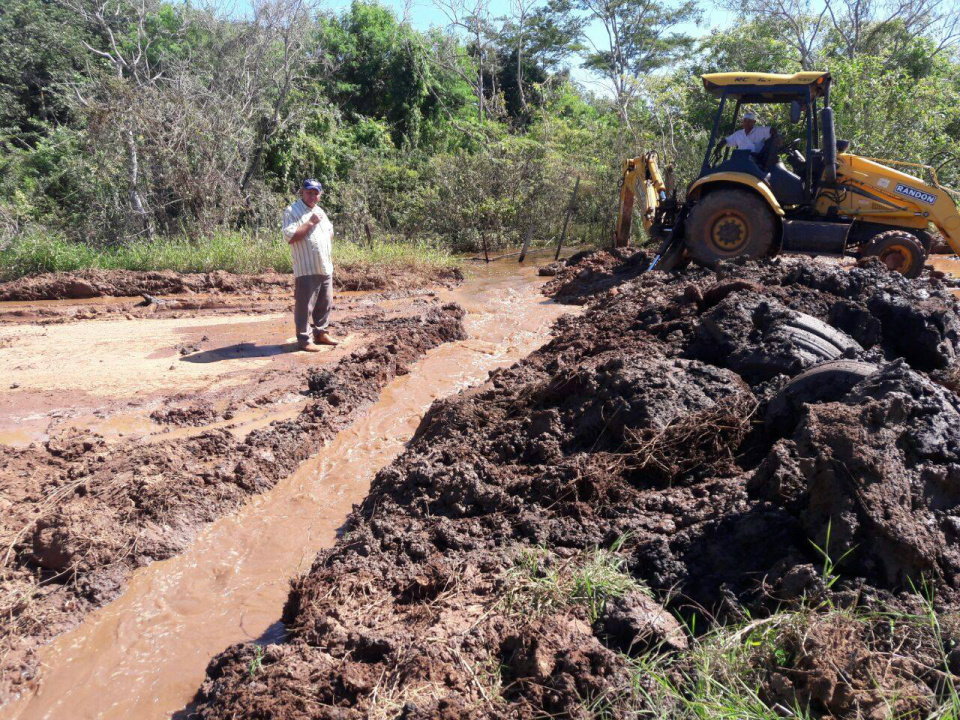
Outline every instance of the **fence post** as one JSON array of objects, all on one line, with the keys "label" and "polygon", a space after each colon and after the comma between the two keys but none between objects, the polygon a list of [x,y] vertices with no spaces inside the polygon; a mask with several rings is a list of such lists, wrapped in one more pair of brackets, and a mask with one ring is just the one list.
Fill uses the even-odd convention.
[{"label": "fence post", "polygon": [[530,215],[530,219],[525,236],[518,262],[523,263],[531,242],[534,228],[534,223],[535,213],[531,212]]},{"label": "fence post", "polygon": [[558,244],[555,256],[555,261],[559,259],[560,253],[566,236],[569,219],[576,202],[580,180],[579,175],[576,179],[575,186],[569,202],[567,208],[561,235]]}]

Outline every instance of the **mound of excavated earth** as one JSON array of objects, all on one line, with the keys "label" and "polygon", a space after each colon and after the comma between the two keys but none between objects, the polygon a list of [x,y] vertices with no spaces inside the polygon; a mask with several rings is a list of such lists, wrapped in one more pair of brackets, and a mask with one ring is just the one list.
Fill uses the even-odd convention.
[{"label": "mound of excavated earth", "polygon": [[[600,287],[582,317],[561,319],[553,342],[480,387],[434,405],[402,457],[381,471],[335,547],[320,554],[309,572],[295,583],[283,616],[289,635],[280,645],[235,645],[213,660],[194,707],[200,718],[495,718],[656,716],[651,683],[631,657],[670,654],[681,686],[693,661],[684,654],[710,621],[719,624],[791,607],[917,607],[915,589],[927,587],[942,610],[957,610],[960,594],[960,402],[953,390],[960,339],[958,303],[938,281],[908,281],[875,264],[849,269],[797,259],[636,276],[649,258],[640,254],[631,258],[586,257],[558,270],[553,292],[579,299]],[[812,612],[808,626],[783,629],[784,658],[754,669],[760,700],[795,717],[790,708],[807,708],[814,717],[916,717],[936,706],[955,678],[923,644],[902,640],[900,626],[881,617],[869,628],[848,615]]]},{"label": "mound of excavated earth", "polygon": [[[349,354],[331,370],[311,371],[307,382],[311,400],[294,420],[275,422],[240,439],[226,429],[208,429],[192,437],[144,443],[132,441],[107,442],[94,432],[78,432],[20,449],[1,446],[0,518],[0,608],[6,621],[0,627],[0,701],[32,684],[37,672],[36,648],[76,624],[89,611],[119,596],[134,569],[181,552],[203,525],[239,507],[249,496],[268,490],[374,403],[385,385],[433,347],[465,338],[462,307],[435,301],[413,313],[388,320],[369,346]],[[189,414],[166,413],[161,419],[178,424],[205,424],[203,404]]]},{"label": "mound of excavated earth", "polygon": [[[50,273],[26,277],[0,284],[0,301],[28,301],[62,299],[84,299],[107,296],[116,297],[134,297],[142,295],[166,295],[188,293],[255,293],[292,292],[293,275],[273,273],[254,275],[239,275],[223,271],[183,274],[170,271],[82,270],[73,272]],[[344,290],[379,290],[434,285],[441,283],[457,284],[464,279],[459,269],[422,267],[404,268],[354,267],[348,265],[338,268],[335,278],[337,288]]]}]

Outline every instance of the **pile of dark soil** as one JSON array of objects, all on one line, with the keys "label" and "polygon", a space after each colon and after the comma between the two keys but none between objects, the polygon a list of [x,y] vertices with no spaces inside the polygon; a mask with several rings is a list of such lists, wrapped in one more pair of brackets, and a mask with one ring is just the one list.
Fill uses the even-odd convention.
[{"label": "pile of dark soil", "polygon": [[[311,401],[295,420],[275,423],[240,440],[226,430],[212,429],[191,438],[150,443],[124,442],[109,444],[92,432],[78,433],[21,449],[0,447],[0,463],[4,468],[0,490],[0,605],[5,621],[0,628],[0,700],[30,685],[38,671],[35,648],[77,623],[85,613],[117,597],[134,568],[178,554],[204,524],[234,510],[250,496],[268,489],[355,419],[377,399],[383,386],[432,348],[446,342],[464,339],[462,307],[434,302],[415,314],[393,319],[371,346],[346,356],[328,374],[336,380],[321,388],[310,381]],[[211,418],[167,416],[166,420],[201,425]]]},{"label": "pile of dark soil", "polygon": [[539,268],[540,274],[554,277],[544,288],[544,293],[562,303],[581,305],[592,297],[638,276],[646,270],[652,258],[651,254],[645,251],[636,252],[630,249],[616,249],[608,252],[594,249],[579,252],[563,261]]},{"label": "pile of dark soil", "polygon": [[885,614],[872,624],[816,608],[896,608],[923,617],[915,589],[924,588],[949,612],[960,605],[960,401],[951,389],[960,343],[960,306],[938,281],[908,281],[875,263],[852,269],[793,259],[629,278],[643,262],[593,254],[574,259],[550,287],[555,295],[579,300],[603,286],[583,316],[559,321],[556,340],[479,388],[434,404],[402,457],[379,473],[365,503],[354,512],[341,539],[294,585],[283,618],[290,635],[282,645],[234,645],[212,662],[194,708],[201,718],[497,718],[662,716],[654,684],[628,656],[672,654],[673,674],[689,699],[697,676],[689,632],[791,608],[814,608],[805,626],[782,632],[777,659],[753,668],[760,698],[772,708],[808,708],[812,716],[858,717],[915,716],[936,706],[956,681],[931,649],[932,636],[949,648],[954,636],[945,626],[919,640]]},{"label": "pile of dark soil", "polygon": [[[0,301],[26,301],[64,299],[85,299],[97,297],[134,297],[142,295],[168,295],[188,293],[224,293],[239,294],[292,292],[293,278],[290,274],[267,273],[256,275],[238,275],[223,271],[204,273],[183,274],[172,271],[91,270],[71,272],[50,273],[26,277],[0,284]],[[334,277],[337,289],[358,291],[395,289],[443,284],[456,285],[464,279],[458,268],[389,268],[346,265],[338,267]]]}]

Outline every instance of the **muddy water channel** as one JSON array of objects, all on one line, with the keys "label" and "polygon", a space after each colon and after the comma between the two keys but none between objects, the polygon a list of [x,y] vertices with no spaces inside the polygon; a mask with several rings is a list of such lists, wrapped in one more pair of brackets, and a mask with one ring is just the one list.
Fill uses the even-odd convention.
[{"label": "muddy water channel", "polygon": [[238,512],[209,525],[183,554],[136,571],[122,597],[88,616],[80,626],[58,638],[42,652],[42,680],[38,691],[8,710],[13,718],[165,718],[182,709],[200,684],[209,659],[232,643],[254,639],[275,640],[284,632],[278,622],[292,576],[309,568],[316,551],[332,544],[352,505],[363,498],[375,473],[399,454],[432,401],[483,381],[490,370],[513,363],[547,341],[553,320],[571,309],[544,300],[534,267],[519,268],[514,258],[471,270],[461,288],[443,293],[444,299],[459,302],[468,312],[465,324],[470,339],[434,349],[406,375],[391,382],[366,416],[338,435],[324,450],[267,493],[254,499]]}]

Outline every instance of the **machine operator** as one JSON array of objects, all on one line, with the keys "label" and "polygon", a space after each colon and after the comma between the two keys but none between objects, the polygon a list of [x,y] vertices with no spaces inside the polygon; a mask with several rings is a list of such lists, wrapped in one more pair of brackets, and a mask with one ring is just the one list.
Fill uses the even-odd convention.
[{"label": "machine operator", "polygon": [[765,143],[772,135],[776,140],[776,131],[766,126],[756,126],[756,114],[751,111],[744,114],[741,128],[729,136],[725,138],[725,144],[734,149],[744,149],[756,153],[761,153]]}]

